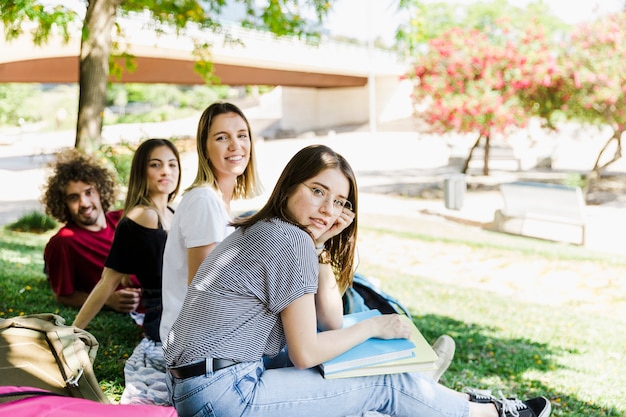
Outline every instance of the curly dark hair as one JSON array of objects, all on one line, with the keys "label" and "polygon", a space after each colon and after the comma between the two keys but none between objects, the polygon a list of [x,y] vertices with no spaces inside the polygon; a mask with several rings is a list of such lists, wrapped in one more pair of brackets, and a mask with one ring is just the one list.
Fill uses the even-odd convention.
[{"label": "curly dark hair", "polygon": [[68,151],[61,152],[56,158],[56,162],[53,166],[54,172],[48,179],[41,201],[45,208],[47,214],[64,223],[68,223],[72,218],[66,203],[66,187],[70,181],[81,182],[94,186],[100,195],[102,208],[106,214],[115,201],[115,182],[113,174],[91,157],[72,149]]}]

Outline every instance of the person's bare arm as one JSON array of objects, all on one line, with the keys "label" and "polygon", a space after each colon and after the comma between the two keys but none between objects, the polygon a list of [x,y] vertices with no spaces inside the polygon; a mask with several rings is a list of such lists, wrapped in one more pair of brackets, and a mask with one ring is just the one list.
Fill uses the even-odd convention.
[{"label": "person's bare arm", "polygon": [[341,328],[343,321],[343,304],[340,291],[336,281],[336,278],[330,264],[321,264],[320,262],[319,267],[318,290],[315,296],[315,305],[317,317],[317,324],[320,330],[329,330]]},{"label": "person's bare arm", "polygon": [[208,256],[215,247],[218,244],[214,242],[208,245],[190,248],[187,249],[188,263],[188,285],[190,284],[204,259]]},{"label": "person's bare arm", "polygon": [[376,337],[384,339],[401,338],[409,338],[413,328],[396,314],[387,314],[374,317],[357,323],[347,328],[317,332],[314,294],[305,294],[286,307],[281,313],[281,318],[287,342],[289,358],[297,368],[302,369],[309,368],[331,359],[348,350],[371,337]]},{"label": "person's bare arm", "polygon": [[[330,264],[325,264],[319,263],[318,291],[315,297],[315,302],[318,325],[321,330],[341,329],[343,317],[343,303],[341,297],[342,295],[337,284],[336,277]],[[340,233],[354,221],[355,213],[345,208],[331,228],[315,242],[318,252],[318,256],[324,247],[327,240]]]},{"label": "person's bare arm", "polygon": [[123,278],[123,274],[109,268],[105,267],[101,278],[91,292],[89,296],[81,308],[74,321],[73,325],[84,329],[106,303],[117,287]]},{"label": "person's bare arm", "polygon": [[[124,313],[128,313],[135,310],[138,307],[140,299],[140,290],[137,288],[124,288],[114,292],[107,300],[105,304],[108,307],[116,311]],[[77,308],[81,308],[89,296],[89,293],[77,291],[70,295],[55,295],[57,302]]]}]

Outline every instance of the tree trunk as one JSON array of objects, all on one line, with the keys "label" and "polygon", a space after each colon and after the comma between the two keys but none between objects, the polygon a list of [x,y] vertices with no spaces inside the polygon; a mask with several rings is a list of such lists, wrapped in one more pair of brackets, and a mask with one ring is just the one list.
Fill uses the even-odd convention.
[{"label": "tree trunk", "polygon": [[101,144],[103,115],[106,103],[106,91],[109,75],[109,59],[112,42],[112,30],[114,26],[116,15],[116,11],[122,0],[90,0],[87,7],[82,36],[79,75],[79,98],[77,127],[75,147],[89,153],[97,149]]},{"label": "tree trunk", "polygon": [[480,143],[481,138],[482,140],[482,136],[480,133],[474,144],[471,148],[468,156],[460,173],[467,174],[468,169],[473,155],[474,150],[477,148]]},{"label": "tree trunk", "polygon": [[[619,128],[613,128],[613,134],[604,145],[600,151],[597,157],[591,172],[587,175],[587,179],[585,188],[584,190],[586,196],[589,191],[595,187],[595,183],[601,178],[601,171],[621,158],[622,154],[621,137],[624,131]],[[613,155],[610,160],[600,166],[600,161],[605,152],[607,151],[612,141],[616,141],[617,146]]]},{"label": "tree trunk", "polygon": [[484,177],[489,175],[489,168],[490,146],[490,133],[488,132],[485,136],[484,153],[483,173]]},{"label": "tree trunk", "polygon": [[[592,171],[597,173],[599,175],[601,170],[605,169],[606,167],[620,159],[622,155],[621,137],[624,131],[618,128],[613,128],[613,134],[605,144],[599,153],[596,160]],[[600,161],[603,155],[607,150],[610,144],[614,139],[617,146],[613,155],[610,160],[600,166]]]}]

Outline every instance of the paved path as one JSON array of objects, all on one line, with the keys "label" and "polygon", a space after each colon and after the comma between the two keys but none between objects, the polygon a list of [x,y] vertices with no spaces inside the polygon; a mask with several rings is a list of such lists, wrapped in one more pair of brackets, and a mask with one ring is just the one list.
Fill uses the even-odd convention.
[{"label": "paved path", "polygon": [[[240,211],[256,208],[263,204],[287,160],[301,148],[311,143],[325,143],[344,155],[351,163],[357,175],[360,189],[359,202],[362,224],[370,226],[398,227],[436,236],[476,239],[482,236],[486,239],[507,239],[506,235],[488,232],[481,227],[490,222],[496,209],[503,205],[498,191],[467,192],[462,208],[458,210],[446,209],[441,195],[435,191],[449,174],[457,172],[458,168],[447,166],[448,149],[443,141],[428,137],[419,137],[415,132],[394,132],[384,131],[374,134],[358,129],[354,131],[293,139],[263,140],[257,142],[259,169],[266,192],[263,196],[250,201],[235,202],[232,209]],[[51,161],[50,150],[72,145],[72,131],[50,134],[33,134],[10,140],[0,137],[0,172],[0,224],[6,224],[33,210],[41,210],[39,199],[42,187],[49,172],[45,165]],[[621,243],[626,233],[626,204],[618,199],[611,203],[587,208],[588,221],[586,249],[608,253],[626,255],[626,246]],[[109,130],[108,140],[115,143],[122,130],[128,135],[134,128],[139,137],[174,135],[193,137],[197,117],[164,124],[116,127]],[[183,154],[182,184],[185,188],[194,178],[196,167],[195,154]],[[489,177],[470,177],[470,181],[479,181],[497,186],[498,182],[516,179],[516,173],[500,171]],[[402,198],[397,195],[417,187],[423,190],[434,186],[433,198]]]}]

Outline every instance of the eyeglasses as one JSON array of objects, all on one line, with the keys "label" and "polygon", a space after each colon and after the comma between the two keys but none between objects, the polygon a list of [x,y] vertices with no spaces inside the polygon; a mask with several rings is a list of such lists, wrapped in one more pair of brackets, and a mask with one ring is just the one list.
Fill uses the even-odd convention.
[{"label": "eyeglasses", "polygon": [[351,211],[353,210],[353,204],[348,200],[340,199],[336,199],[332,196],[327,196],[327,192],[323,189],[315,187],[311,187],[304,183],[301,184],[303,185],[311,191],[311,202],[318,207],[328,203],[328,202],[332,201],[334,209],[341,211],[345,208]]}]

